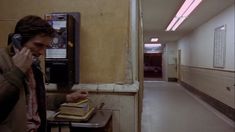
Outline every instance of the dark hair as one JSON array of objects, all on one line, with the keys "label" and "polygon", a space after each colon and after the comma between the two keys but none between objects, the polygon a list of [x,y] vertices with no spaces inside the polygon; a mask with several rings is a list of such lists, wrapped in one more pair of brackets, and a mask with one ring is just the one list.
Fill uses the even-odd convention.
[{"label": "dark hair", "polygon": [[48,22],[40,17],[32,15],[29,15],[24,17],[18,21],[15,27],[15,30],[13,34],[20,34],[22,37],[21,41],[21,45],[25,44],[28,41],[37,35],[47,36],[53,38],[55,34],[55,32],[54,30]]}]

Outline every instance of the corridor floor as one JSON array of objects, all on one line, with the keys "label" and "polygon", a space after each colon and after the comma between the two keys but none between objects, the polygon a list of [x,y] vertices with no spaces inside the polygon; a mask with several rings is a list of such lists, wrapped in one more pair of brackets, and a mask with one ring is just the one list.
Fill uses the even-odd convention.
[{"label": "corridor floor", "polygon": [[144,86],[143,112],[142,113],[142,132],[234,132],[235,130],[234,126],[234,122],[226,118],[222,115],[214,110],[209,106],[204,103],[188,92],[181,86],[177,83],[160,81],[145,81]]}]

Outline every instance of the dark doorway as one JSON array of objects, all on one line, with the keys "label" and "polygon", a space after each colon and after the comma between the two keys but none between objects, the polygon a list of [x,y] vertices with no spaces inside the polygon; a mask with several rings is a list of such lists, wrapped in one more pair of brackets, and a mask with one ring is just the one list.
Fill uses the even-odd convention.
[{"label": "dark doorway", "polygon": [[162,53],[144,53],[144,78],[162,78]]}]

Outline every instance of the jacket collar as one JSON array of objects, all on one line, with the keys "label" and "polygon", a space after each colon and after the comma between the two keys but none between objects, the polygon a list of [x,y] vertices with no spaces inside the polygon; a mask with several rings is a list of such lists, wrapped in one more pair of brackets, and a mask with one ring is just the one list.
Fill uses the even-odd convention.
[{"label": "jacket collar", "polygon": [[7,47],[7,52],[11,57],[16,54],[15,53],[15,52],[12,44],[9,44]]}]

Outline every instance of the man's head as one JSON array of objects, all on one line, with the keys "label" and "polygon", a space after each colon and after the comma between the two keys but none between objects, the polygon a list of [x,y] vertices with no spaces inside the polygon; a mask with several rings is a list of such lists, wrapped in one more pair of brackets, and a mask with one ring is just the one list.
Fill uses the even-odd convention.
[{"label": "man's head", "polygon": [[54,29],[51,26],[47,21],[37,16],[29,15],[31,16],[28,16],[24,17],[17,22],[15,29],[14,34],[18,34],[21,36],[20,43],[22,47],[27,47],[31,51],[33,55],[37,57],[43,54],[46,48],[47,47],[48,47],[51,42],[53,37],[54,37],[55,33]]}]

